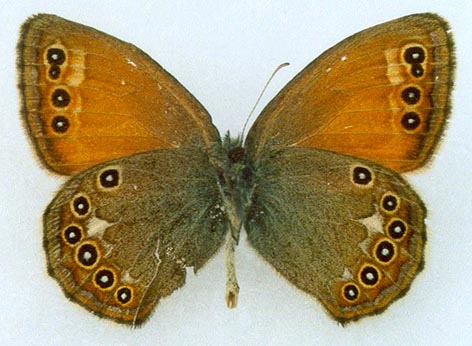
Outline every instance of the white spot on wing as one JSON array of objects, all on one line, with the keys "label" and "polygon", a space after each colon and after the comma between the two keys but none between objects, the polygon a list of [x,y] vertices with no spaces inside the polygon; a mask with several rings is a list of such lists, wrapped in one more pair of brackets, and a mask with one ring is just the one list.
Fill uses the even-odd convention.
[{"label": "white spot on wing", "polygon": [[128,64],[133,65],[131,66],[137,67],[136,63],[129,58],[126,58]]},{"label": "white spot on wing", "polygon": [[100,219],[96,217],[91,217],[88,221],[86,227],[88,236],[95,237],[101,239],[103,238],[103,234],[107,228],[108,228],[114,224],[115,223],[110,223],[102,219]]},{"label": "white spot on wing", "polygon": [[125,283],[132,284],[136,283],[138,281],[132,277],[128,270],[127,270],[123,272],[121,280]]},{"label": "white spot on wing", "polygon": [[343,62],[347,60],[347,56],[342,56],[341,58],[341,62],[342,60]]},{"label": "white spot on wing", "polygon": [[399,49],[397,48],[390,49],[384,50],[384,54],[387,61],[387,68],[386,75],[389,80],[392,84],[397,85],[405,82],[405,78],[402,73],[402,66],[398,58],[399,54]]},{"label": "white spot on wing", "polygon": [[380,213],[377,210],[372,216],[365,218],[356,220],[365,226],[368,232],[368,235],[365,240],[359,243],[359,247],[363,250],[363,252],[370,256],[368,250],[375,234],[382,233],[384,232],[383,227],[384,219]]},{"label": "white spot on wing", "polygon": [[353,276],[349,269],[346,267],[345,266],[344,271],[342,277],[343,279],[348,280],[352,280],[353,278]]},{"label": "white spot on wing", "polygon": [[73,66],[76,68],[71,69],[71,73],[67,74],[65,83],[70,86],[73,87],[79,86],[85,79],[85,71],[86,67],[85,62],[85,57],[86,53],[81,50],[75,50],[73,55],[70,57],[69,66]]}]

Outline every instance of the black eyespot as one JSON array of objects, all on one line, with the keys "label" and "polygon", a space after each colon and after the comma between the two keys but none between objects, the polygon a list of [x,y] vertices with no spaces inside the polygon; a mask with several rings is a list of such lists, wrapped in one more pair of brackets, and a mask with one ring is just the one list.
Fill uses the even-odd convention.
[{"label": "black eyespot", "polygon": [[62,89],[55,89],[51,97],[52,102],[55,107],[59,107],[62,108],[68,106],[70,102],[71,98],[69,94],[66,90]]},{"label": "black eyespot", "polygon": [[417,78],[418,78],[424,75],[424,69],[421,64],[413,64],[411,67],[410,71],[413,76]]},{"label": "black eyespot", "polygon": [[419,115],[415,112],[408,112],[403,115],[401,122],[402,126],[407,130],[415,130],[421,124],[421,120]]},{"label": "black eyespot", "polygon": [[82,238],[83,237],[82,230],[78,227],[74,225],[69,225],[71,226],[66,227],[63,232],[63,237],[66,242],[70,245],[74,245],[78,243]]},{"label": "black eyespot", "polygon": [[354,284],[348,284],[343,287],[343,295],[345,299],[351,302],[356,301],[359,297],[360,291],[359,293],[359,288]]},{"label": "black eyespot", "polygon": [[130,288],[126,287],[120,287],[116,292],[116,298],[120,303],[124,305],[131,301],[132,297],[132,291]]},{"label": "black eyespot", "polygon": [[423,48],[419,46],[414,46],[407,48],[404,53],[404,58],[407,63],[411,64],[420,63],[424,62],[425,58],[425,52]]},{"label": "black eyespot", "polygon": [[362,268],[360,275],[360,279],[362,283],[368,286],[372,286],[376,285],[379,281],[379,273],[378,271],[375,267],[368,265]]},{"label": "black eyespot", "polygon": [[99,179],[101,187],[110,188],[114,187],[118,185],[120,180],[119,171],[116,169],[107,169],[100,174]]},{"label": "black eyespot", "polygon": [[73,210],[78,216],[82,216],[86,215],[89,211],[90,210],[90,206],[89,202],[87,198],[83,196],[77,196],[73,201]]},{"label": "black eyespot", "polygon": [[410,105],[412,105],[418,103],[421,97],[421,93],[419,89],[415,87],[407,87],[402,91],[401,96],[404,102]]},{"label": "black eyespot", "polygon": [[99,269],[95,274],[94,280],[96,285],[103,289],[107,289],[113,286],[115,282],[115,278],[114,274],[111,270],[107,269]]},{"label": "black eyespot", "polygon": [[62,65],[65,61],[66,58],[65,53],[62,49],[56,48],[49,48],[47,52],[47,59],[50,65]]},{"label": "black eyespot", "polygon": [[353,179],[354,183],[361,185],[368,185],[372,180],[372,174],[370,170],[365,167],[359,166],[358,166],[353,169]]},{"label": "black eyespot", "polygon": [[383,209],[389,212],[394,211],[398,206],[398,200],[397,196],[390,194],[385,194],[382,199],[382,203],[381,201],[382,207]]},{"label": "black eyespot", "polygon": [[53,65],[49,68],[48,73],[49,77],[54,80],[58,79],[60,75],[61,71],[60,67],[57,65]]},{"label": "black eyespot", "polygon": [[395,246],[390,241],[384,240],[383,240],[376,246],[375,253],[375,257],[381,262],[386,263],[390,262],[395,255]]},{"label": "black eyespot", "polygon": [[77,258],[80,263],[84,266],[86,267],[90,267],[94,265],[98,260],[98,253],[97,248],[93,245],[89,243],[87,243],[80,246],[77,253]]},{"label": "black eyespot", "polygon": [[405,233],[406,233],[407,227],[405,223],[401,220],[397,219],[393,221],[388,225],[387,231],[389,235],[392,239],[398,240],[404,237]]},{"label": "black eyespot", "polygon": [[64,133],[68,130],[70,125],[69,121],[66,117],[62,116],[55,116],[52,120],[51,125],[53,130],[58,133]]}]

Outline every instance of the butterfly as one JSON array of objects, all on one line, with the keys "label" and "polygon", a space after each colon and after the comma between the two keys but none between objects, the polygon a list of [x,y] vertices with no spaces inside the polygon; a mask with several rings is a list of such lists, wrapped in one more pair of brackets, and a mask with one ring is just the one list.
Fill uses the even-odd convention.
[{"label": "butterfly", "polygon": [[160,300],[184,285],[188,268],[199,271],[224,244],[226,251],[227,286],[226,297],[228,307],[235,307],[239,292],[234,263],[234,253],[242,227],[246,230],[249,244],[292,285],[318,299],[335,320],[346,323],[381,311],[406,292],[423,265],[426,207],[401,174],[423,167],[435,152],[449,114],[454,65],[453,40],[447,22],[435,14],[424,13],[407,16],[363,30],[324,52],[289,82],[263,110],[245,138],[221,137],[204,107],[172,76],[137,47],[89,27],[47,14],[34,15],[22,25],[18,48],[19,85],[25,126],[41,161],[50,171],[71,177],[58,192],[44,213],[44,246],[49,274],[58,281],[67,297],[98,316],[134,326],[144,323]]}]

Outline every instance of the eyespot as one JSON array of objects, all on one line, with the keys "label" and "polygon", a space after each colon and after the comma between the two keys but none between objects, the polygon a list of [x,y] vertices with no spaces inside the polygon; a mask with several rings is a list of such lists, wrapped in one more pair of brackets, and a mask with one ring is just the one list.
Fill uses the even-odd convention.
[{"label": "eyespot", "polygon": [[68,106],[71,100],[71,97],[69,93],[64,89],[59,88],[54,90],[51,96],[51,101],[54,106],[59,108],[63,108]]},{"label": "eyespot", "polygon": [[116,275],[112,269],[110,268],[103,267],[99,269],[95,272],[93,283],[94,282],[95,286],[103,290],[109,290],[113,288],[116,282]]},{"label": "eyespot", "polygon": [[385,265],[391,263],[396,256],[396,248],[395,244],[390,241],[386,239],[383,239],[376,244],[374,248],[374,258],[375,258],[380,262]]},{"label": "eyespot", "polygon": [[61,115],[62,116],[56,116],[52,119],[51,124],[51,126],[54,132],[59,133],[64,133],[69,129],[70,125],[69,121],[66,117]]},{"label": "eyespot", "polygon": [[360,271],[359,272],[359,282],[365,286],[370,288],[374,287],[379,283],[380,279],[380,273],[378,269],[374,266],[369,264],[370,265],[366,265],[362,266]]},{"label": "eyespot", "polygon": [[65,62],[66,58],[65,51],[59,48],[49,48],[47,51],[47,60],[49,64],[54,65],[61,65]]},{"label": "eyespot", "polygon": [[411,67],[410,71],[413,76],[417,78],[422,77],[424,74],[424,69],[421,64],[413,64]]},{"label": "eyespot", "polygon": [[55,80],[59,78],[60,77],[61,69],[58,65],[52,65],[48,70],[48,75],[50,79]]},{"label": "eyespot", "polygon": [[407,231],[407,226],[406,224],[403,220],[395,218],[397,219],[393,219],[388,223],[387,228],[387,234],[393,239],[398,241],[399,240],[403,239]]},{"label": "eyespot", "polygon": [[351,169],[351,181],[355,184],[359,186],[365,187],[369,187],[372,186],[374,178],[374,174],[372,170],[365,166],[356,165],[358,166],[352,166]]},{"label": "eyespot", "polygon": [[63,230],[61,234],[62,238],[66,244],[73,246],[80,242],[80,241],[83,237],[83,232],[81,227],[77,225],[70,225],[63,229]]},{"label": "eyespot", "polygon": [[101,171],[98,176],[98,184],[99,188],[110,189],[119,186],[121,183],[121,170],[116,167],[107,167],[107,168]]},{"label": "eyespot", "polygon": [[75,258],[79,265],[87,269],[93,268],[98,262],[100,258],[100,252],[95,242],[88,241],[80,245],[77,249]]},{"label": "eyespot", "polygon": [[397,211],[399,207],[400,203],[400,199],[399,198],[396,194],[389,192],[387,192],[382,196],[381,201],[381,209],[388,213],[393,213]]},{"label": "eyespot", "polygon": [[115,293],[115,298],[120,304],[125,305],[126,305],[132,301],[134,293],[134,291],[131,287],[127,286],[123,286],[119,288],[118,288]]},{"label": "eyespot", "polygon": [[79,218],[83,218],[87,216],[89,214],[90,210],[90,201],[88,197],[84,194],[78,194],[72,199],[71,204],[71,210],[74,215],[75,216]]},{"label": "eyespot", "polygon": [[402,118],[401,123],[404,128],[409,131],[412,131],[418,128],[421,123],[421,119],[417,112],[408,112],[404,114]]},{"label": "eyespot", "polygon": [[425,61],[426,53],[422,46],[415,45],[407,48],[404,52],[403,56],[405,61],[410,64],[417,64],[422,63]]},{"label": "eyespot", "polygon": [[403,100],[406,104],[411,105],[417,104],[420,100],[421,96],[421,91],[417,87],[411,86],[406,88],[401,92],[402,101]]},{"label": "eyespot", "polygon": [[360,294],[360,290],[358,286],[354,283],[351,282],[346,284],[342,287],[342,296],[343,298],[351,303],[353,303],[359,299]]}]

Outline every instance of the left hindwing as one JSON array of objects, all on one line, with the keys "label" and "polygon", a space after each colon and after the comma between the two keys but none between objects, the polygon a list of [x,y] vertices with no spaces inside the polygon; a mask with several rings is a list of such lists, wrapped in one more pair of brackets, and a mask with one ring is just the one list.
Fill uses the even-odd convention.
[{"label": "left hindwing", "polygon": [[383,310],[390,303],[407,290],[414,276],[421,268],[425,238],[424,218],[427,212],[420,199],[407,183],[397,173],[368,161],[327,151],[307,148],[287,148],[267,152],[256,171],[255,182],[245,225],[250,242],[267,261],[294,285],[320,300],[337,320],[345,321]]},{"label": "left hindwing", "polygon": [[192,267],[197,272],[217,250],[223,239],[227,227],[215,175],[206,155],[199,149],[162,149],[107,162],[87,170],[68,181],[50,204],[44,216],[44,245],[47,256],[49,273],[61,284],[67,296],[100,316],[110,318],[122,323],[140,324],[147,318],[158,301],[183,285],[185,281],[185,267]]}]

